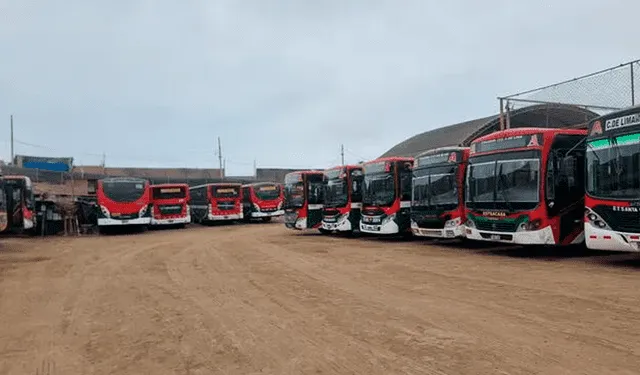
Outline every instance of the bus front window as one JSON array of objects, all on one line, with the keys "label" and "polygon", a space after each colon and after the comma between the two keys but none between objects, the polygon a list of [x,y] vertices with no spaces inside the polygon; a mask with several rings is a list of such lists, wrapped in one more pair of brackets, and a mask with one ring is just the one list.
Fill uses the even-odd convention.
[{"label": "bus front window", "polygon": [[613,138],[593,141],[587,143],[586,161],[588,170],[587,191],[590,195],[603,198],[626,199],[637,199],[640,195],[640,133],[634,133]]}]

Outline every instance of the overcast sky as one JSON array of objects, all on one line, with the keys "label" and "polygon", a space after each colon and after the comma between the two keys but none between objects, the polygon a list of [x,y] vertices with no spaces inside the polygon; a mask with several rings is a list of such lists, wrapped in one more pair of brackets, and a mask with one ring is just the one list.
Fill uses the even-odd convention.
[{"label": "overcast sky", "polygon": [[340,163],[340,143],[345,143],[347,163],[377,157],[395,144],[421,131],[497,113],[497,97],[587,73],[639,58],[637,21],[640,5],[638,0],[535,0],[434,1],[316,0],[194,1],[162,0],[58,1],[0,0],[0,115],[6,130],[0,138],[0,156],[9,158],[9,114],[15,114],[16,154],[75,157],[76,164],[98,164],[104,151],[108,166],[217,167],[216,138],[220,136],[229,174],[251,174],[254,157],[263,167],[329,167]]}]

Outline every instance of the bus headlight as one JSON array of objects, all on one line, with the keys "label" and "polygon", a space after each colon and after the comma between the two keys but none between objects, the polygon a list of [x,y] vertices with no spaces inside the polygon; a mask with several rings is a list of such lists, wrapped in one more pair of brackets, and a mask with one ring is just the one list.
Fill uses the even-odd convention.
[{"label": "bus headlight", "polygon": [[591,225],[596,227],[600,229],[612,230],[604,220],[598,215],[589,209],[585,209],[585,217],[589,223]]},{"label": "bus headlight", "polygon": [[101,205],[99,206],[101,211],[101,212],[106,218],[110,218],[110,213],[106,207]]},{"label": "bus headlight", "polygon": [[138,215],[140,216],[138,217],[142,217],[146,214],[148,207],[148,206],[146,205],[144,206],[140,209]]},{"label": "bus headlight", "polygon": [[396,214],[395,213],[386,217],[382,220],[381,225],[383,226],[395,220],[396,216]]},{"label": "bus headlight", "polygon": [[411,228],[416,228],[417,230],[418,226],[418,223],[412,219],[411,218],[410,223]]},{"label": "bus headlight", "polygon": [[474,220],[469,218],[466,222],[465,225],[468,228],[474,228],[476,227],[475,224]]},{"label": "bus headlight", "polygon": [[445,227],[452,227],[459,226],[461,222],[461,217],[460,219],[459,217],[454,219],[448,220],[445,223]]}]

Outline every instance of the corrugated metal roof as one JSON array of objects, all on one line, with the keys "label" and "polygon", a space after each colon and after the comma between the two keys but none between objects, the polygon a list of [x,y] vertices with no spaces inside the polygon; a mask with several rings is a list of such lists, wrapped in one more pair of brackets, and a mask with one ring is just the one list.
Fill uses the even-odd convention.
[{"label": "corrugated metal roof", "polygon": [[[448,146],[468,146],[474,138],[499,130],[500,118],[498,114],[436,129],[419,134],[399,143],[379,157],[402,156],[410,156],[414,157],[423,152],[431,149]],[[577,124],[583,124],[600,115],[589,110],[576,106],[557,104],[546,104],[526,107],[515,110],[510,113],[510,128],[529,127],[538,127],[559,128],[570,127]]]}]

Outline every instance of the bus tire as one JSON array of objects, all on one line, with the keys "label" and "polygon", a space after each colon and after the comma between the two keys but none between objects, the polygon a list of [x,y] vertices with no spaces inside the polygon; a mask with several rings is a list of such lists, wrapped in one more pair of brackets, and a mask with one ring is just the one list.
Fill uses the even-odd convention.
[{"label": "bus tire", "polygon": [[323,228],[320,228],[318,229],[320,233],[324,235],[329,234],[332,232]]},{"label": "bus tire", "polygon": [[262,222],[269,223],[267,222],[271,222],[272,218],[270,217],[263,217],[262,220]]}]

